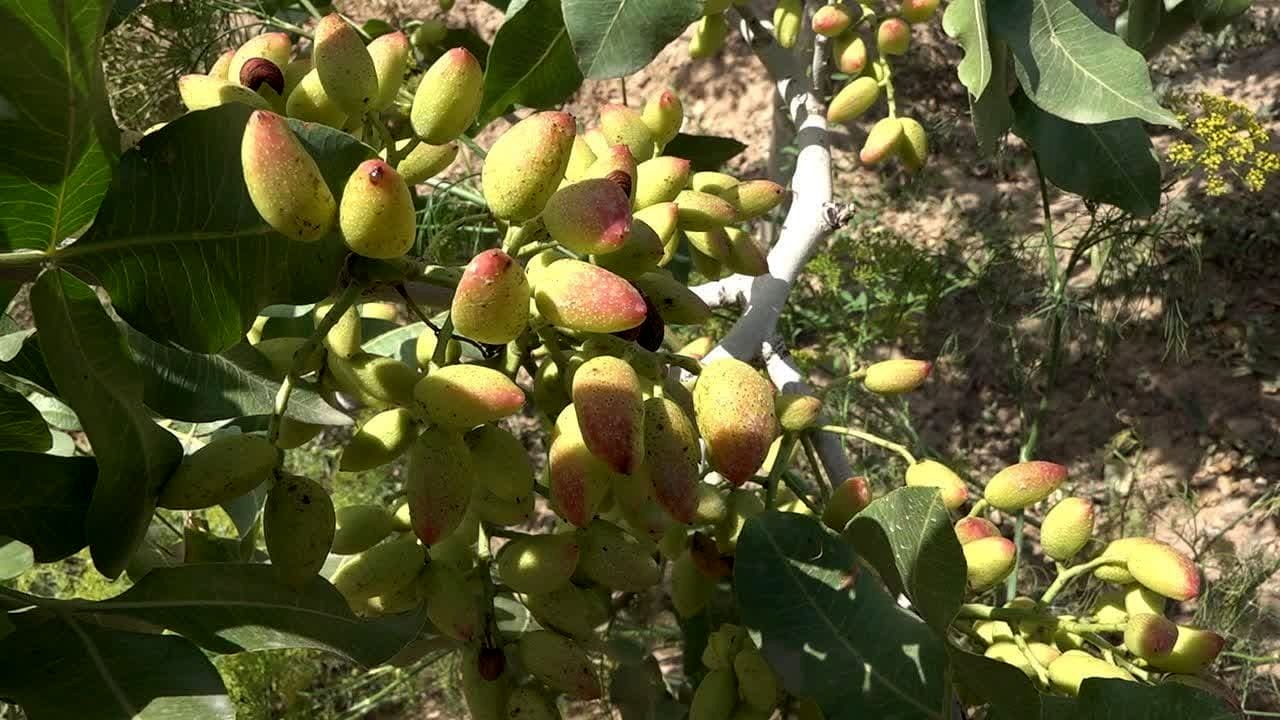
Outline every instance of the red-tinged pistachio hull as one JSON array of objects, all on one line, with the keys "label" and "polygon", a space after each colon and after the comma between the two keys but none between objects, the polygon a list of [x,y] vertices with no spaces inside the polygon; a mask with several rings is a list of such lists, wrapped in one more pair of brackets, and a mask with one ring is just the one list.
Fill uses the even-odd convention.
[{"label": "red-tinged pistachio hull", "polygon": [[1155,658],[1168,656],[1174,648],[1179,632],[1177,626],[1162,615],[1144,613],[1129,617],[1124,633],[1125,647],[1136,656],[1149,661]]},{"label": "red-tinged pistachio hull", "polygon": [[988,483],[984,491],[984,498],[995,508],[1010,512],[1018,511],[1043,500],[1055,491],[1067,477],[1067,469],[1063,466],[1055,463],[1043,461],[1027,461],[1010,466],[998,472]]},{"label": "red-tinged pistachio hull", "polygon": [[1009,575],[1013,568],[1016,550],[1012,542],[1003,537],[988,537],[972,541],[962,546],[967,567],[968,585],[975,590],[982,590],[993,586]]},{"label": "red-tinged pistachio hull", "polygon": [[691,171],[691,162],[685,159],[669,156],[660,156],[637,164],[637,174],[633,205],[637,209],[642,209],[659,203],[672,202],[686,186],[689,180]]},{"label": "red-tinged pistachio hull", "polygon": [[660,148],[669,143],[678,133],[683,123],[683,106],[681,101],[674,91],[668,88],[662,90],[648,99],[642,112],[642,120],[652,133],[656,145]]},{"label": "red-tinged pistachio hull", "polygon": [[500,136],[490,148],[483,165],[481,181],[483,194],[490,209],[498,219],[518,223],[533,219],[541,212],[563,178],[573,145],[577,127],[572,116],[562,112],[540,112],[523,119]]},{"label": "red-tinged pistachio hull", "polygon": [[416,91],[410,114],[410,118],[415,134],[425,142],[438,145],[452,141],[462,134],[474,121],[479,111],[483,93],[483,71],[475,57],[463,47],[446,51],[425,73]]},{"label": "red-tinged pistachio hull", "polygon": [[1157,542],[1141,544],[1132,551],[1128,558],[1128,570],[1141,585],[1168,598],[1181,601],[1193,599],[1199,595],[1201,587],[1200,573],[1194,562],[1187,556],[1167,544]]},{"label": "red-tinged pistachio hull", "polygon": [[596,159],[585,173],[584,179],[602,178],[611,180],[623,188],[629,199],[633,196],[637,175],[637,162],[629,148],[624,145],[612,145],[597,153]]},{"label": "red-tinged pistachio hull", "polygon": [[349,115],[360,115],[369,110],[378,95],[378,81],[375,66],[359,34],[339,15],[335,13],[326,16],[320,20],[315,29],[314,36],[313,62],[326,94]]},{"label": "red-tinged pistachio hull", "polygon": [[405,478],[405,486],[412,530],[427,547],[446,539],[459,526],[465,515],[476,485],[475,474],[469,449],[459,434],[434,426],[423,432],[410,448],[409,463]]},{"label": "red-tinged pistachio hull", "polygon": [[982,517],[965,517],[955,523],[954,529],[958,540],[963,545],[985,537],[1000,537],[1000,530],[989,520]]},{"label": "red-tinged pistachio hull", "polygon": [[1225,647],[1225,638],[1215,632],[1183,625],[1179,625],[1177,639],[1173,648],[1168,655],[1151,659],[1151,664],[1160,669],[1169,672],[1189,674],[1198,673],[1212,663]]},{"label": "red-tinged pistachio hull", "polygon": [[699,325],[710,319],[711,310],[702,299],[668,272],[660,269],[643,274],[635,279],[635,285],[652,304],[665,323],[675,325]]},{"label": "red-tinged pistachio hull", "polygon": [[678,207],[679,228],[688,231],[708,231],[718,229],[737,220],[737,214],[732,204],[720,197],[709,193],[691,190],[684,190],[679,193],[675,200]]},{"label": "red-tinged pistachio hull", "polygon": [[[283,102],[281,96],[284,91],[285,82],[283,70],[270,61],[264,58],[252,58],[242,67],[239,79],[239,84],[246,88],[257,92],[270,100],[274,106],[282,106]],[[263,86],[271,89],[275,95],[270,95],[262,90]]]},{"label": "red-tinged pistachio hull", "polygon": [[635,471],[644,455],[644,401],[639,378],[634,370],[624,359],[603,355],[588,360],[574,373],[571,394],[584,442],[593,454],[616,472],[629,475]]},{"label": "red-tinged pistachio hull", "polygon": [[612,483],[612,474],[608,466],[588,449],[580,428],[575,407],[570,403],[560,414],[556,421],[556,428],[548,453],[551,508],[564,520],[578,527],[585,527],[592,522]]},{"label": "red-tinged pistachio hull", "polygon": [[736,485],[741,485],[753,476],[766,458],[770,446],[779,431],[774,411],[774,393],[772,385],[747,363],[731,358],[723,358],[704,365],[694,389],[694,399],[697,427],[706,443],[711,466]]},{"label": "red-tinged pistachio hull", "polygon": [[633,279],[648,272],[656,270],[664,254],[664,245],[657,233],[645,222],[633,218],[631,229],[621,247],[615,251],[601,255],[593,255],[591,259],[593,263],[625,278]]},{"label": "red-tinged pistachio hull", "polygon": [[250,116],[242,139],[241,158],[246,187],[252,201],[265,221],[274,229],[292,240],[310,242],[322,238],[333,225],[336,203],[317,165],[294,135],[283,116],[259,110]]},{"label": "red-tinged pistachio hull", "polygon": [[848,30],[854,18],[849,9],[845,5],[828,4],[818,9],[812,17],[812,28],[814,32],[825,37],[833,38]]},{"label": "red-tinged pistachio hull", "polygon": [[208,76],[215,79],[225,81],[230,81],[229,70],[232,61],[236,52],[233,48],[223,52],[210,67],[207,73]]},{"label": "red-tinged pistachio hull", "polygon": [[251,38],[234,51],[229,59],[222,65],[224,54],[210,71],[210,75],[235,83],[239,82],[244,65],[254,58],[264,58],[283,70],[289,63],[292,45],[287,34],[282,32],[270,32]]},{"label": "red-tinged pistachio hull", "polygon": [[852,518],[868,506],[872,499],[872,493],[866,478],[858,476],[849,478],[831,491],[831,496],[823,513],[822,520],[828,527],[837,532],[842,532]]},{"label": "red-tinged pistachio hull", "polygon": [[644,471],[648,475],[654,498],[675,521],[685,524],[693,523],[697,514],[699,499],[697,488],[699,481],[698,471],[701,455],[696,427],[676,402],[666,398],[652,398],[644,402]]},{"label": "red-tinged pistachio hull", "polygon": [[905,53],[910,45],[911,35],[911,28],[909,24],[900,18],[888,18],[880,23],[876,31],[877,47],[882,55],[901,55]]},{"label": "red-tinged pistachio hull", "polygon": [[451,318],[458,335],[489,344],[504,344],[517,338],[527,326],[531,291],[525,272],[515,260],[499,249],[493,248],[476,255],[466,267],[455,291],[451,306]]},{"label": "red-tinged pistachio hull", "polygon": [[880,96],[880,86],[874,78],[868,77],[859,77],[843,87],[835,96],[828,107],[827,118],[829,122],[841,124],[850,122],[857,119],[873,106]]},{"label": "red-tinged pistachio hull", "polygon": [[579,254],[604,254],[614,252],[622,247],[631,230],[631,213],[629,199],[621,186],[607,179],[587,179],[562,187],[548,201],[542,215],[542,220],[551,238],[565,247]]},{"label": "red-tinged pistachio hull", "polygon": [[532,279],[534,297],[539,313],[555,326],[571,330],[602,333],[613,333],[639,326],[646,317],[645,300],[635,288],[623,278],[602,268],[572,259],[564,259],[553,263],[538,272]]},{"label": "red-tinged pistachio hull", "polygon": [[652,157],[654,150],[654,136],[643,120],[640,112],[626,106],[617,104],[609,104],[600,109],[599,128],[606,141],[611,145],[626,145],[637,162],[642,162]]},{"label": "red-tinged pistachio hull", "polygon": [[418,412],[443,427],[458,430],[465,430],[509,416],[519,411],[524,402],[524,392],[503,373],[484,365],[449,365],[431,372],[417,383],[413,392]]},{"label": "red-tinged pistachio hull", "polygon": [[963,480],[949,468],[941,463],[931,460],[922,460],[909,467],[906,473],[906,485],[911,486],[938,487],[943,504],[950,510],[956,510],[968,500],[968,490]]},{"label": "red-tinged pistachio hull", "polygon": [[1094,507],[1090,501],[1077,497],[1068,497],[1057,504],[1047,513],[1042,523],[1040,535],[1041,546],[1047,556],[1060,562],[1065,562],[1081,551],[1092,537],[1095,515]]},{"label": "red-tinged pistachio hull", "polygon": [[902,124],[897,117],[880,119],[871,129],[860,151],[859,158],[864,165],[873,166],[896,153],[903,136]]},{"label": "red-tinged pistachio hull", "polygon": [[837,37],[832,44],[834,63],[838,70],[849,75],[856,75],[860,73],[867,67],[868,53],[866,45],[862,38],[855,33],[850,32]]},{"label": "red-tinged pistachio hull", "polygon": [[1131,553],[1139,547],[1146,544],[1159,543],[1154,539],[1146,537],[1125,537],[1113,541],[1108,544],[1100,556],[1122,561],[1118,564],[1100,566],[1094,573],[1097,578],[1106,582],[1121,584],[1135,583],[1135,579],[1128,569],[1127,563]]},{"label": "red-tinged pistachio hull", "polygon": [[389,108],[394,102],[398,92],[403,83],[411,57],[411,48],[407,35],[402,32],[392,32],[375,38],[366,48],[373,62],[377,80],[378,91],[371,105],[371,110],[380,111]]},{"label": "red-tinged pistachio hull", "polygon": [[358,255],[378,259],[391,259],[404,255],[413,244],[416,231],[416,224],[413,200],[407,185],[396,170],[380,158],[362,162],[352,174],[346,184],[339,209],[339,223],[346,245]]},{"label": "red-tinged pistachio hull", "polygon": [[720,194],[735,209],[737,221],[746,221],[760,217],[779,205],[787,192],[784,187],[770,180],[757,179],[741,182]]},{"label": "red-tinged pistachio hull", "polygon": [[935,13],[940,3],[940,0],[903,0],[900,10],[900,17],[909,23],[915,24],[928,21]]}]

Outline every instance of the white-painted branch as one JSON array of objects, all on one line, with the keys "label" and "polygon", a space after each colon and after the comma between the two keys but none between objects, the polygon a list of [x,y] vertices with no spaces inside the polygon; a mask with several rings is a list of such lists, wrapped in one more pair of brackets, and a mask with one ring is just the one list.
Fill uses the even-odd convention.
[{"label": "white-painted branch", "polygon": [[[768,254],[768,274],[751,278],[736,276],[693,288],[700,298],[715,306],[742,301],[743,313],[724,339],[704,358],[705,363],[722,356],[747,361],[763,358],[774,385],[788,392],[812,392],[788,354],[776,342],[778,321],[799,272],[845,216],[833,203],[829,134],[820,98],[813,88],[820,87],[827,75],[825,38],[815,38],[810,63],[802,62],[800,52],[790,52],[777,45],[761,22],[748,13],[741,13],[740,29],[776,84],[777,94],[796,130],[795,143],[799,149],[791,184],[791,204],[776,242]],[[840,440],[821,434],[816,438],[820,459],[833,483],[841,483],[852,474]]]}]

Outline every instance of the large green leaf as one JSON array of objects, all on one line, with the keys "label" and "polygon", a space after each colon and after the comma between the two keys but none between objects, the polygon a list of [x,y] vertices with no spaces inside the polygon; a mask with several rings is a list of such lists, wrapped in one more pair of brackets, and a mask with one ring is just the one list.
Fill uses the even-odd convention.
[{"label": "large green leaf", "polygon": [[39,411],[20,393],[4,387],[0,387],[0,450],[23,450],[37,452],[43,452],[51,447],[52,439],[47,426]]},{"label": "large green leaf", "polygon": [[103,627],[71,618],[23,625],[0,641],[0,696],[15,699],[31,720],[234,720],[235,712],[219,674],[203,652],[188,640],[178,636],[128,632]]},{"label": "large green leaf", "polygon": [[719,170],[723,165],[746,149],[746,145],[733,138],[716,136],[679,133],[664,149],[663,154],[688,159],[695,171],[705,170],[710,171]]},{"label": "large green leaf", "polygon": [[987,0],[991,29],[1006,42],[1015,59],[1015,69],[1022,87],[1031,99],[1045,111],[1074,122],[1089,124],[1132,118],[1178,127],[1176,117],[1156,102],[1145,59],[1116,36],[1098,26],[1090,16],[1070,0]]},{"label": "large green leaf", "polygon": [[[1130,119],[1089,125],[1073,123],[1043,111],[1019,92],[1013,99],[1015,133],[1031,146],[1039,159],[1042,171],[1054,185],[1092,201],[1111,204],[1140,217],[1148,217],[1158,209],[1161,192],[1161,171],[1153,146],[1141,121]],[[1079,162],[1081,157],[1090,158],[1088,163]]]},{"label": "large green leaf", "polygon": [[53,391],[54,385],[43,356],[34,329],[29,329],[0,337],[0,371],[21,381],[17,384],[25,391],[39,390],[49,394]]},{"label": "large green leaf", "polygon": [[91,221],[111,180],[111,169],[119,152],[119,135],[108,105],[99,57],[101,37],[110,5],[109,0],[6,0],[0,3],[0,44],[5,59],[0,64],[0,166],[0,251],[22,248],[51,249]]},{"label": "large green leaf", "polygon": [[844,533],[857,552],[877,569],[892,591],[905,593],[919,614],[935,631],[944,636],[963,599],[966,577],[964,557],[949,515],[936,488],[918,487],[901,487],[874,501],[850,522]]},{"label": "large green leaf", "polygon": [[702,3],[698,0],[563,0],[563,14],[579,67],[586,78],[599,79],[623,77],[645,66],[666,46],[702,15]]},{"label": "large green leaf", "polygon": [[419,634],[426,621],[422,611],[364,621],[352,614],[345,600],[330,583],[316,575],[299,591],[280,583],[275,568],[267,564],[214,563],[184,565],[154,569],[120,596],[92,604],[84,610],[98,615],[124,615],[177,632],[208,650],[219,653],[302,647],[326,650],[369,666],[385,662]]},{"label": "large green leaf", "polygon": [[362,350],[370,353],[398,359],[412,366],[416,366],[416,345],[417,339],[428,327],[421,321],[402,326],[365,341],[362,346]]},{"label": "large green leaf", "polygon": [[985,0],[954,0],[946,7],[942,22],[943,28],[947,35],[956,40],[964,51],[964,57],[957,65],[957,74],[962,84],[968,89],[971,98],[980,98],[984,93],[992,76],[994,60],[991,54]]},{"label": "large green leaf", "polygon": [[36,561],[53,562],[75,553],[86,545],[85,520],[98,468],[91,457],[62,457],[37,453],[8,451],[0,453],[0,464],[5,470],[0,476],[0,534],[15,538],[32,547]]},{"label": "large green leaf", "polygon": [[581,84],[582,78],[564,23],[559,0],[516,0],[507,11],[507,16],[495,36],[488,58],[484,80],[484,93],[478,122],[483,125],[504,112],[513,104],[542,109],[557,106],[572,96]]},{"label": "large green leaf", "polygon": [[746,522],[735,553],[734,585],[744,624],[760,632],[762,651],[789,691],[818,701],[827,720],[891,717],[901,719],[949,717],[950,702],[943,679],[945,660],[942,642],[915,616],[901,609],[871,572],[861,569],[850,546],[811,517],[769,511]]},{"label": "large green leaf", "polygon": [[[164,417],[193,422],[207,422],[251,415],[271,414],[279,385],[268,359],[251,345],[242,342],[219,355],[195,353],[173,345],[161,345],[135,330],[125,329],[135,360],[143,372],[144,400],[148,407]],[[344,425],[352,423],[350,417],[326,403],[313,387],[296,384],[285,415],[300,421],[317,424]]]},{"label": "large green leaf", "polygon": [[1123,680],[1094,678],[1085,680],[1077,697],[1071,698],[1044,696],[1042,711],[1037,715],[1020,714],[1009,710],[992,712],[991,720],[1025,720],[1032,717],[1041,720],[1205,720],[1233,720],[1241,717],[1240,713],[1228,707],[1224,701],[1196,688],[1173,682],[1152,686]]},{"label": "large green leaf", "polygon": [[[172,341],[198,352],[220,352],[238,343],[260,308],[273,303],[302,304],[322,299],[333,288],[347,251],[337,229],[315,243],[294,243],[267,226],[254,208],[244,184],[240,160],[241,138],[251,107],[235,103],[185,115],[147,137],[123,158],[115,180],[90,233],[55,254],[59,264],[90,271],[110,293],[114,307],[129,324],[158,341]],[[318,124],[289,121],[301,141],[315,159],[336,197],[357,164],[373,155],[371,150],[350,136]]]},{"label": "large green leaf", "polygon": [[1007,90],[1009,64],[1008,49],[1004,42],[993,36],[990,40],[990,55],[993,63],[991,79],[982,94],[978,98],[970,97],[970,105],[971,115],[980,151],[989,155],[994,152],[1013,124],[1014,115]]},{"label": "large green leaf", "polygon": [[93,448],[99,469],[86,520],[86,534],[95,564],[104,575],[114,578],[120,574],[133,550],[143,538],[155,505],[156,494],[183,456],[178,440],[152,420],[143,404],[143,385],[140,373],[116,324],[105,311],[93,289],[62,269],[44,271],[32,289],[31,298],[41,349],[61,398],[75,410]]}]

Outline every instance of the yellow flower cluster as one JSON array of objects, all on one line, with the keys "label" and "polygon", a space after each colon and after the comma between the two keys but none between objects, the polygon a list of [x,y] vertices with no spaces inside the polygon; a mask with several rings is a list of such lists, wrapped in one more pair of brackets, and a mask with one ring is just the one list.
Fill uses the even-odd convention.
[{"label": "yellow flower cluster", "polygon": [[1199,169],[1205,173],[1205,192],[1211,196],[1222,196],[1230,190],[1229,178],[1238,178],[1248,192],[1258,192],[1265,186],[1270,176],[1280,173],[1280,154],[1266,149],[1270,142],[1269,134],[1251,110],[1235,100],[1200,91],[1196,95],[1175,97],[1171,102],[1182,110],[1178,115],[1189,138],[1173,143],[1166,154],[1170,162],[1189,171]]}]

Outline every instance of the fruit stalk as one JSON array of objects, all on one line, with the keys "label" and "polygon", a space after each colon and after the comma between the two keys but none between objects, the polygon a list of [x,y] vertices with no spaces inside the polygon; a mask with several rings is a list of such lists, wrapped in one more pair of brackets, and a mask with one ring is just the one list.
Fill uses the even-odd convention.
[{"label": "fruit stalk", "polygon": [[834,425],[824,425],[817,428],[819,431],[856,438],[868,443],[890,450],[898,454],[905,459],[909,466],[916,464],[916,458],[905,446],[865,431]]},{"label": "fruit stalk", "polygon": [[269,420],[267,438],[273,445],[279,440],[281,421],[288,405],[295,381],[306,363],[319,348],[322,340],[356,301],[363,291],[363,286],[352,284],[345,288],[305,342],[295,353],[290,369],[283,379],[275,399],[273,410]]},{"label": "fruit stalk", "polygon": [[1099,567],[1106,565],[1122,564],[1124,561],[1113,558],[1098,557],[1093,560],[1071,567],[1060,572],[1038,601],[1042,605],[1049,605],[1070,581]]}]

